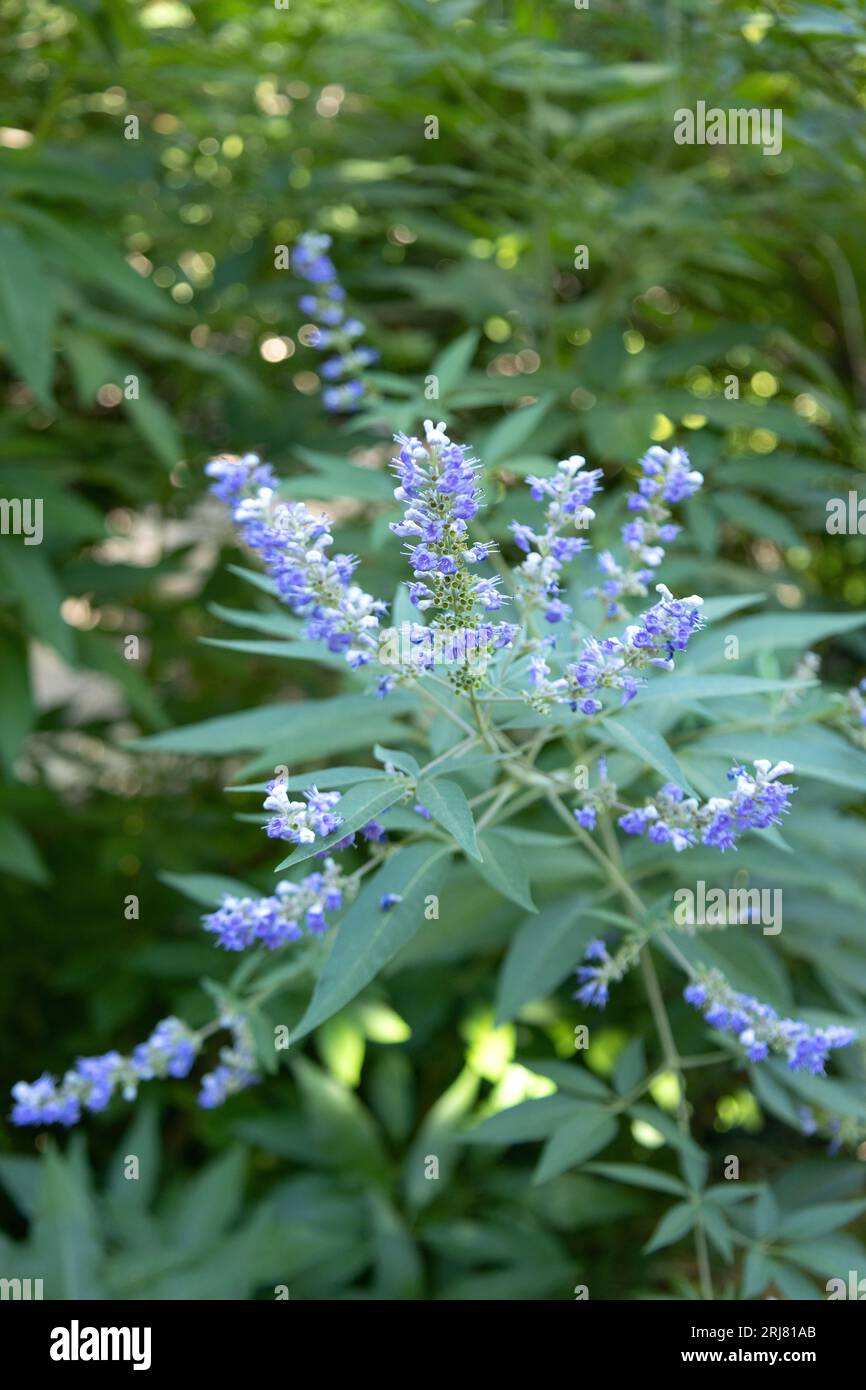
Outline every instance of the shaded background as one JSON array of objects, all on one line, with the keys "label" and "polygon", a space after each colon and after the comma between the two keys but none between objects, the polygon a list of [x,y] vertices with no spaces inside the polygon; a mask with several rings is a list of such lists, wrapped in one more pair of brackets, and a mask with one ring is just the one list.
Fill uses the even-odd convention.
[{"label": "shaded background", "polygon": [[[222,794],[238,763],[130,753],[130,738],[205,717],[336,688],[329,670],[241,655],[198,640],[233,636],[213,608],[239,595],[226,519],[205,499],[201,465],[215,450],[256,448],[292,479],[294,496],[327,504],[341,521],[340,545],[363,556],[367,587],[390,599],[402,569],[396,548],[384,549],[384,429],[327,422],[290,272],[275,269],[275,249],[312,225],[334,236],[336,263],[382,357],[383,383],[414,422],[429,372],[453,376],[460,431],[488,449],[492,534],[523,504],[498,501],[540,454],[582,452],[608,476],[601,526],[617,504],[616,475],[654,441],[683,443],[714,485],[687,506],[689,537],[665,569],[673,587],[771,593],[777,608],[861,609],[866,598],[866,536],[827,539],[825,501],[863,485],[866,357],[862,319],[866,30],[859,5],[684,3],[511,4],[416,0],[292,0],[291,8],[172,1],[51,4],[7,2],[0,18],[7,83],[0,135],[0,335],[5,415],[0,431],[0,496],[44,498],[45,543],[0,536],[0,872],[3,876],[2,1084],[66,1066],[73,1055],[133,1045],[166,1012],[202,1017],[199,976],[221,969],[189,903],[160,875],[203,871],[270,884],[268,847]],[[654,1197],[573,1174],[533,1191],[521,1149],[505,1165],[479,1150],[459,1151],[449,1182],[414,1191],[405,1174],[490,1087],[506,1086],[521,1029],[491,1030],[490,997],[502,946],[496,927],[462,953],[459,941],[393,980],[379,1016],[323,1028],[295,1078],[273,1080],[214,1114],[198,1112],[189,1083],[161,1086],[161,1117],[144,1106],[134,1140],[116,1110],[88,1124],[86,1140],[63,1161],[48,1152],[57,1204],[38,1239],[76,1249],[78,1296],[108,1253],[110,1287],[124,1297],[250,1297],[286,1282],[295,1296],[545,1297],[592,1273],[592,1296],[645,1297],[693,1276],[688,1255],[645,1263],[633,1251],[654,1225]],[[699,1127],[762,1171],[796,1187],[798,1140],[737,1088],[697,1098]],[[673,111],[698,101],[782,109],[784,152],[674,145]],[[147,1192],[133,1220],[103,1174],[114,1152],[149,1153],[160,1135],[163,1262],[141,1253]],[[3,1225],[18,1238],[35,1204],[34,1135],[2,1131]],[[595,1035],[588,1064],[609,1075],[639,1006],[629,994]],[[864,639],[849,633],[822,652],[827,675],[844,686],[863,673]],[[564,988],[534,1022],[569,1056],[575,1013]],[[504,406],[540,402],[533,435],[495,432]],[[349,499],[333,457],[350,452],[370,475]],[[275,1233],[260,1202],[278,1200],[284,1226]],[[123,659],[125,635],[141,638],[141,660]],[[124,919],[127,894],[140,896],[139,920]],[[588,247],[589,268],[574,269],[576,247]],[[94,1221],[87,1184],[104,1192]],[[832,1167],[857,1182],[854,1159]]]}]

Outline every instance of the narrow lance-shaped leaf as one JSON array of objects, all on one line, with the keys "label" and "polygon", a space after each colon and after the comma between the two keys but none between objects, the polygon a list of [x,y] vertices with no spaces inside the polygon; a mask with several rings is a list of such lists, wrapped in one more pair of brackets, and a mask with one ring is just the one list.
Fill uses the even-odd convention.
[{"label": "narrow lance-shaped leaf", "polygon": [[418,800],[428,809],[431,815],[456,841],[459,846],[470,858],[480,861],[482,857],[478,844],[472,811],[464,793],[458,784],[445,778],[423,779],[418,786]]},{"label": "narrow lance-shaped leaf", "polygon": [[[292,1034],[292,1041],[297,1041],[344,1006],[378,975],[381,969],[421,927],[425,919],[425,903],[428,896],[437,894],[446,872],[449,853],[447,848],[427,842],[400,848],[366,884],[339,924],[333,945],[305,1015]],[[398,899],[390,909],[382,909],[381,900],[390,896]]]}]

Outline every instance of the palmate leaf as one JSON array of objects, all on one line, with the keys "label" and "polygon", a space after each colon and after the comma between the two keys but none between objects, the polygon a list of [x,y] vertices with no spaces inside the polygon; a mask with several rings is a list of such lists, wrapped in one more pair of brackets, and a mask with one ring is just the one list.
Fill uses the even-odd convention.
[{"label": "palmate leaf", "polygon": [[[378,975],[379,971],[424,924],[425,898],[437,894],[447,871],[450,849],[427,842],[399,848],[368,881],[339,924],[333,945],[304,1016],[291,1035],[290,1042],[297,1042],[349,1002]],[[382,910],[380,899],[387,894],[398,895],[401,900],[389,910]]]}]

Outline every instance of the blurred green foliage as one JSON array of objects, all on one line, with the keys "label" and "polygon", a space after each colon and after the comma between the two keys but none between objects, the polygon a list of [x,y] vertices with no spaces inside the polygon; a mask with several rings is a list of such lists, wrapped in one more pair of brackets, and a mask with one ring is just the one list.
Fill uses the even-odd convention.
[{"label": "blurred green foliage", "polygon": [[[173,1008],[195,1015],[197,976],[216,967],[192,911],[158,874],[210,871],[268,886],[267,850],[222,795],[240,760],[135,755],[126,746],[134,735],[337,688],[329,669],[201,643],[226,636],[224,606],[248,595],[218,561],[227,530],[201,502],[201,462],[219,448],[257,448],[290,478],[293,495],[337,505],[341,544],[364,557],[366,584],[391,599],[402,571],[397,547],[386,548],[384,414],[400,426],[443,412],[486,460],[490,532],[499,538],[522,504],[506,490],[540,460],[581,451],[611,479],[653,440],[683,442],[712,485],[687,507],[689,538],[664,575],[675,586],[773,594],[773,611],[863,607],[866,538],[826,544],[825,500],[858,487],[866,462],[866,352],[862,316],[866,27],[859,4],[620,3],[451,0],[293,0],[288,10],[231,1],[5,0],[0,15],[7,92],[0,141],[0,342],[6,410],[0,430],[0,497],[44,499],[44,544],[0,535],[0,872],[4,874],[3,1083],[65,1065],[71,1053],[136,1042],[144,1023]],[[516,921],[480,900],[473,932],[389,983],[388,1002],[413,1030],[405,1044],[378,1041],[357,1018],[320,1034],[296,1067],[291,1105],[278,1078],[215,1116],[197,1113],[184,1086],[165,1097],[161,1191],[123,1215],[109,1185],[96,1198],[81,1150],[31,1162],[27,1135],[8,1136],[1,1174],[14,1236],[34,1214],[29,1259],[41,1270],[47,1242],[75,1241],[94,1287],[130,1297],[246,1297],[285,1281],[301,1296],[552,1297],[593,1269],[593,1295],[635,1297],[692,1279],[693,1269],[633,1255],[657,1219],[654,1197],[581,1173],[529,1190],[521,1151],[506,1165],[478,1145],[462,1153],[429,1214],[404,1176],[420,1152],[448,1153],[452,1130],[506,1073],[472,1043],[487,1031],[498,960]],[[335,236],[341,272],[383,358],[377,377],[390,404],[339,428],[323,419],[290,273],[276,269],[275,250],[312,225]],[[781,108],[785,148],[676,146],[673,111],[697,103]],[[809,1164],[778,1177],[780,1206],[796,1209],[811,1180],[839,1202],[863,1191],[856,1164]],[[773,1175],[793,1142],[769,1112],[736,1139],[753,1172]],[[728,1151],[722,1112],[742,1127],[750,1108],[704,1085],[696,1121]],[[847,631],[822,650],[832,678],[850,682],[866,650],[862,635]],[[571,1048],[571,1010],[561,989],[537,1019],[555,1051]],[[93,1169],[115,1174],[116,1121],[92,1128]],[[792,1298],[800,1276],[771,1268],[779,1293]],[[599,524],[613,528],[618,489],[609,487]],[[140,637],[141,660],[124,658],[125,636]],[[439,377],[440,403],[423,398],[429,374]],[[140,896],[140,919],[123,917],[128,893]],[[191,1233],[165,1249],[176,1219]],[[67,1200],[70,1230],[52,1219]],[[507,1059],[526,1041],[520,1022]]]}]

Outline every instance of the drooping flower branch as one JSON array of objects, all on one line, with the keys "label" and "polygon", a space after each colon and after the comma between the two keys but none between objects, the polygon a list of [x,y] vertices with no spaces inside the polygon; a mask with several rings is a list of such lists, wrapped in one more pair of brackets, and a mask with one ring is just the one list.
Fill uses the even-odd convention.
[{"label": "drooping flower branch", "polygon": [[813,1029],[803,1022],[781,1017],[772,1007],[746,994],[735,992],[719,970],[699,970],[696,979],[685,988],[684,995],[687,1002],[701,1010],[707,1023],[716,1030],[734,1035],[745,1050],[747,1058],[752,1062],[762,1061],[774,1053],[785,1057],[791,1070],[804,1070],[814,1074],[823,1074],[831,1050],[850,1046],[858,1039],[854,1029],[838,1026]]},{"label": "drooping flower branch", "polygon": [[380,617],[387,612],[387,605],[368,594],[351,579],[359,561],[346,554],[328,555],[333,539],[327,517],[315,518],[303,504],[281,502],[277,496],[278,480],[256,455],[248,454],[239,459],[220,457],[207,463],[205,471],[215,482],[211,491],[230,507],[244,543],[259,552],[279,594],[294,612],[306,619],[306,636],[325,643],[329,651],[342,654],[353,669],[364,665],[375,658]]}]

